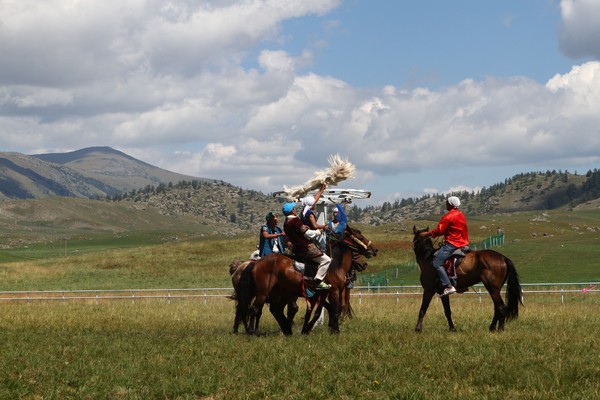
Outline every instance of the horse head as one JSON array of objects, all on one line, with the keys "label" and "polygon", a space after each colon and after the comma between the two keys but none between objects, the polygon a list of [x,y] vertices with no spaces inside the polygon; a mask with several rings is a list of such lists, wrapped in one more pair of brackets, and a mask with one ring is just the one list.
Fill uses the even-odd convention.
[{"label": "horse head", "polygon": [[417,258],[421,258],[426,259],[433,255],[434,250],[432,240],[428,237],[424,237],[419,234],[429,231],[429,226],[423,229],[419,229],[415,226],[413,226],[413,235],[414,233],[413,242],[413,249],[415,254]]},{"label": "horse head", "polygon": [[353,250],[358,253],[368,258],[375,257],[378,251],[371,241],[364,236],[359,229],[353,228],[347,225],[345,230],[344,239],[344,243]]}]

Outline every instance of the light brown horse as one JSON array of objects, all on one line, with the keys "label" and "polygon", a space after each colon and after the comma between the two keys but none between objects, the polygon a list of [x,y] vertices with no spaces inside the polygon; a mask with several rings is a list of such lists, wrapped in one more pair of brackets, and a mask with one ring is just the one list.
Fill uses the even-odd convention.
[{"label": "light brown horse", "polygon": [[[507,320],[518,318],[519,305],[522,301],[522,293],[517,272],[511,260],[498,252],[491,250],[481,250],[467,253],[463,260],[456,269],[457,281],[455,287],[459,293],[466,292],[470,286],[482,282],[492,298],[494,305],[494,314],[489,331],[503,331]],[[428,228],[420,230],[413,226],[413,249],[421,271],[420,278],[421,284],[424,290],[417,324],[414,330],[421,332],[424,318],[431,300],[435,293],[441,294],[443,290],[432,264],[435,251],[431,238],[420,237],[419,233],[430,230]],[[456,330],[451,317],[451,311],[449,297],[441,297],[445,315],[451,332]],[[501,288],[507,283],[506,297],[507,301],[506,306],[501,295]]]},{"label": "light brown horse", "polygon": [[[302,274],[294,268],[292,258],[281,254],[271,254],[247,266],[243,272],[236,290],[238,301],[236,314],[243,321],[249,317],[252,322],[259,319],[262,313],[263,304],[268,300],[271,312],[277,321],[283,333],[288,335],[292,333],[290,321],[283,314],[284,307],[291,300],[298,297],[304,296],[306,285]],[[344,239],[331,244],[331,256],[332,260],[325,281],[331,285],[330,291],[326,292],[328,303],[318,297],[321,293],[317,291],[315,315],[318,315],[322,306],[328,310],[329,316],[328,326],[331,332],[339,332],[339,321],[342,298],[342,290],[347,285],[346,276],[352,265],[353,251],[357,251],[368,258],[375,256],[377,251],[373,244],[363,236],[359,230],[347,226],[345,232]],[[314,304],[308,304],[302,333],[308,334],[317,318],[311,318]],[[257,328],[250,322],[248,333],[257,334]]]}]

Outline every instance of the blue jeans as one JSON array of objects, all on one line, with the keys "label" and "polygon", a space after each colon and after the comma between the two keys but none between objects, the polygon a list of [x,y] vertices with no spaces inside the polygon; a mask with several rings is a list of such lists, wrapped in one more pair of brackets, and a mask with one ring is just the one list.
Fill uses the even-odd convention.
[{"label": "blue jeans", "polygon": [[433,266],[436,272],[443,287],[450,287],[451,283],[447,274],[444,268],[444,263],[451,255],[457,248],[449,243],[443,243],[437,252],[434,258],[433,262]]}]

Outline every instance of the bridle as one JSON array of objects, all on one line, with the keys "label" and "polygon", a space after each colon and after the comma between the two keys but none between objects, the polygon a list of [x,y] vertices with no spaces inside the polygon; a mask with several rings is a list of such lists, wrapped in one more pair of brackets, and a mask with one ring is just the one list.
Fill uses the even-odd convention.
[{"label": "bridle", "polygon": [[341,241],[339,238],[332,235],[328,234],[327,235],[331,241],[336,241],[334,242],[342,243],[353,251],[362,254],[366,253],[373,242],[369,239],[366,243],[351,232],[353,230],[347,229],[343,239]]}]

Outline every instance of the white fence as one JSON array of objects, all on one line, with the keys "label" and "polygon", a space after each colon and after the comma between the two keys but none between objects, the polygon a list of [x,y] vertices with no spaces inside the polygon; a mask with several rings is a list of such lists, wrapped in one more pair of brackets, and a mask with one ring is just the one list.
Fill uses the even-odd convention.
[{"label": "white fence", "polygon": [[[523,301],[530,296],[542,294],[551,294],[560,295],[563,304],[567,295],[574,295],[574,296],[600,293],[600,282],[578,282],[576,283],[537,283],[527,284],[521,283]],[[358,298],[359,304],[363,297],[378,296],[395,297],[397,303],[404,296],[422,295],[422,287],[419,285],[405,285],[401,286],[364,286],[356,287],[352,295]],[[477,284],[470,288],[471,289],[461,295],[474,295],[479,296],[480,302],[484,298],[489,296],[485,287],[481,284]]]},{"label": "white fence", "polygon": [[[136,300],[149,299],[160,299],[170,301],[178,299],[200,299],[204,304],[208,304],[209,300],[219,298],[223,299],[231,296],[233,292],[232,288],[192,288],[188,289],[139,289],[117,290],[70,290],[48,291],[10,291],[0,292],[0,301],[62,301],[73,300],[98,302],[102,300],[129,300],[134,304]],[[580,282],[576,283],[545,283],[521,284],[523,291],[523,300],[527,299],[530,295],[547,294],[560,296],[564,304],[566,296],[595,295],[600,293],[600,282]],[[355,286],[351,293],[352,298],[360,304],[364,298],[375,297],[395,298],[398,303],[403,296],[419,296],[423,293],[420,285],[404,285],[402,286]],[[462,294],[469,296],[474,295],[479,296],[480,301],[488,295],[486,289],[481,284],[473,286],[468,292]]]}]

